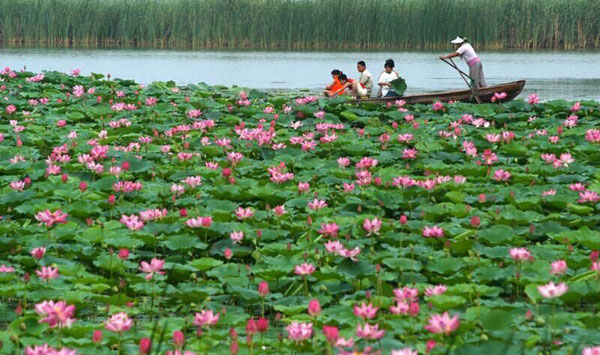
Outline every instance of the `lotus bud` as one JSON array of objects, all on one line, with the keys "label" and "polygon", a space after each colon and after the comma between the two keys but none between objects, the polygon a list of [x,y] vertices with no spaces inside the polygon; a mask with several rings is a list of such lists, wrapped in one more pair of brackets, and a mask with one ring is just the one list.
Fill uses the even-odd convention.
[{"label": "lotus bud", "polygon": [[103,337],[103,334],[101,330],[95,330],[92,337],[92,341],[97,344],[101,342]]},{"label": "lotus bud", "polygon": [[238,336],[237,331],[236,332],[235,328],[230,328],[229,334],[232,340],[237,340]]},{"label": "lotus bud", "polygon": [[239,351],[239,346],[236,340],[231,343],[230,349],[230,353],[233,355],[237,355]]},{"label": "lotus bud", "polygon": [[259,283],[258,288],[258,292],[261,297],[264,297],[269,294],[269,286],[267,282],[263,281]]},{"label": "lotus bud", "polygon": [[225,249],[224,253],[224,257],[228,260],[230,260],[232,258],[233,254],[232,250],[230,248],[226,248],[228,249]]},{"label": "lotus bud", "polygon": [[316,316],[321,313],[321,307],[319,301],[315,299],[312,300],[311,299],[308,305],[308,311],[309,315],[314,316]]},{"label": "lotus bud", "polygon": [[258,332],[258,328],[256,323],[254,319],[252,318],[250,318],[247,322],[246,327],[245,329],[248,335],[250,336]]},{"label": "lotus bud", "polygon": [[139,349],[139,354],[142,355],[146,355],[150,353],[151,347],[151,339],[149,338],[142,338],[141,340],[140,338]]},{"label": "lotus bud", "polygon": [[418,302],[412,302],[409,307],[409,314],[414,317],[418,316],[420,312],[420,306]]},{"label": "lotus bud", "polygon": [[26,177],[24,180],[24,182],[26,186],[30,186],[31,184],[31,179],[30,177]]},{"label": "lotus bud", "polygon": [[179,212],[180,212],[180,217],[186,217],[188,216],[187,209],[185,208],[181,208]]},{"label": "lotus bud", "polygon": [[379,273],[381,272],[381,264],[377,263],[379,264],[376,264],[376,272]]},{"label": "lotus bud", "polygon": [[185,340],[184,334],[180,331],[178,330],[173,332],[173,345],[176,347],[183,347]]},{"label": "lotus bud", "polygon": [[18,304],[16,308],[15,307],[15,312],[18,316],[22,315],[23,311],[23,309],[21,305],[22,304]]},{"label": "lotus bud", "polygon": [[29,282],[30,280],[30,275],[29,273],[25,273],[23,279],[25,283]]},{"label": "lotus bud", "polygon": [[533,318],[533,314],[531,310],[527,310],[526,315],[525,313],[525,317],[527,320],[531,320]]},{"label": "lotus bud", "polygon": [[87,183],[85,181],[81,181],[79,184],[79,188],[81,192],[82,192],[86,191],[87,187]]},{"label": "lotus bud", "polygon": [[268,329],[269,323],[267,319],[263,317],[260,317],[256,322],[257,330],[262,333],[262,332],[266,332]]},{"label": "lotus bud", "polygon": [[365,295],[366,299],[370,299],[371,298],[371,294],[370,290],[367,290],[365,293]]},{"label": "lotus bud", "polygon": [[108,203],[111,205],[114,205],[116,200],[116,198],[114,194],[111,194],[108,199]]},{"label": "lotus bud", "polygon": [[282,316],[283,315],[279,312],[277,312],[275,316],[275,321],[278,322],[281,320]]},{"label": "lotus bud", "polygon": [[222,176],[225,177],[229,177],[231,174],[231,169],[229,168],[223,168],[222,172]]},{"label": "lotus bud", "polygon": [[257,238],[262,238],[263,233],[262,230],[260,230],[260,229],[256,231]]},{"label": "lotus bud", "polygon": [[600,252],[598,251],[592,251],[590,255],[590,259],[592,262],[596,262],[598,260]]},{"label": "lotus bud", "polygon": [[200,327],[198,327],[196,333],[197,337],[202,337],[203,333],[202,328]]},{"label": "lotus bud", "polygon": [[473,216],[470,222],[472,226],[478,228],[481,222],[480,217],[476,216]]},{"label": "lotus bud", "polygon": [[68,180],[68,175],[66,174],[62,174],[61,179],[63,183],[66,183]]},{"label": "lotus bud", "polygon": [[405,225],[407,224],[407,216],[403,214],[404,215],[401,215],[399,220],[400,222],[400,224]]},{"label": "lotus bud", "polygon": [[126,260],[129,256],[129,250],[125,248],[123,248],[119,250],[118,257],[123,260]]}]

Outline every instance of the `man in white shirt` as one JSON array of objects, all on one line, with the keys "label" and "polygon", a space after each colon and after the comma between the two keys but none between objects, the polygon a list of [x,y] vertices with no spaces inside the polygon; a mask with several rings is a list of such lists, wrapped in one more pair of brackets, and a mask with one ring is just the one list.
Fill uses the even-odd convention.
[{"label": "man in white shirt", "polygon": [[371,74],[366,68],[366,63],[363,61],[359,61],[357,64],[357,69],[360,74],[359,83],[359,84],[362,88],[366,90],[366,96],[371,96],[373,85],[373,78]]},{"label": "man in white shirt", "polygon": [[440,56],[440,59],[448,59],[460,56],[469,66],[469,76],[473,79],[474,83],[474,89],[478,89],[487,86],[484,75],[481,61],[477,55],[473,48],[468,42],[466,38],[458,37],[450,42],[457,46],[456,52],[444,56]]}]

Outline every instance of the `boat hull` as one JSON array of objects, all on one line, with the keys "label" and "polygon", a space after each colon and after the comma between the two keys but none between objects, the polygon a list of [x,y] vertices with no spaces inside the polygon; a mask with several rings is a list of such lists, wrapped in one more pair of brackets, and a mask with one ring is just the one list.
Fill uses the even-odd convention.
[{"label": "boat hull", "polygon": [[[408,104],[430,104],[438,101],[442,102],[457,101],[471,103],[478,103],[470,89],[465,90],[450,91],[411,95],[400,97],[385,97],[377,98],[355,99],[351,102],[362,103],[380,103],[393,102],[400,99],[405,101]],[[511,101],[519,95],[525,85],[525,80],[518,81],[481,88],[478,93],[481,103],[491,103],[495,93],[506,93],[507,96],[494,102],[499,103]]]}]

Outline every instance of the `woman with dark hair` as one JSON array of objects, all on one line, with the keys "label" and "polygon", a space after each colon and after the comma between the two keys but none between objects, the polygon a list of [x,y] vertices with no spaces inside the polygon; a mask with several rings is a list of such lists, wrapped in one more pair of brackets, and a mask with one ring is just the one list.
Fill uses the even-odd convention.
[{"label": "woman with dark hair", "polygon": [[455,52],[444,56],[440,56],[440,59],[444,60],[460,56],[469,66],[469,75],[474,82],[474,89],[478,89],[487,86],[484,75],[481,61],[471,45],[468,42],[467,37],[458,37],[450,42],[455,44],[457,48]]},{"label": "woman with dark hair", "polygon": [[324,94],[324,95],[328,97],[337,95],[335,94],[342,89],[342,85],[339,80],[339,76],[343,74],[340,70],[334,69],[331,73],[333,80],[333,82],[325,87]]},{"label": "woman with dark hair", "polygon": [[378,80],[378,84],[380,87],[381,92],[381,96],[386,97],[395,97],[400,96],[393,90],[391,82],[399,78],[398,73],[393,70],[395,65],[394,61],[391,58],[385,61],[384,67],[384,71],[380,75]]}]

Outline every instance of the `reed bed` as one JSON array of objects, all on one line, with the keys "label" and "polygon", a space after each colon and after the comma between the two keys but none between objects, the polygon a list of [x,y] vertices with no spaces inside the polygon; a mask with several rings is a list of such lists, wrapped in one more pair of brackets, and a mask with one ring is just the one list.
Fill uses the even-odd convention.
[{"label": "reed bed", "polygon": [[555,49],[600,48],[600,0],[345,0],[0,0],[0,39],[3,45],[84,46],[106,46],[176,48],[238,48],[341,49],[352,48],[375,49],[440,49],[448,46],[448,40],[459,34],[467,35],[479,48],[497,49],[510,48],[533,49]]}]

